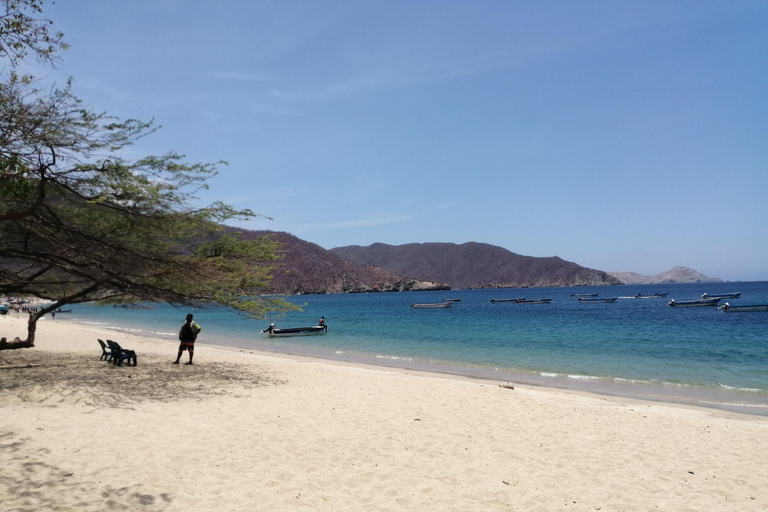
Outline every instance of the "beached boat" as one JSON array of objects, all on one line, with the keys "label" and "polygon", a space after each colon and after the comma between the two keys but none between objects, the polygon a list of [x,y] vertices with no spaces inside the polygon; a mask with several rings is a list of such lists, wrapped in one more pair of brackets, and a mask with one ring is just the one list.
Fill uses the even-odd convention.
[{"label": "beached boat", "polygon": [[731,305],[727,302],[718,308],[719,310],[727,312],[768,312],[768,304],[761,304],[739,305]]},{"label": "beached boat", "polygon": [[673,299],[667,304],[668,306],[685,307],[710,306],[717,306],[720,299],[716,298],[716,299],[689,300],[685,301],[676,301]]},{"label": "beached boat", "polygon": [[271,324],[267,329],[261,331],[261,335],[265,333],[270,337],[304,336],[311,335],[323,334],[327,332],[327,326],[318,326],[302,327],[282,329],[275,328],[275,324]]},{"label": "beached boat", "polygon": [[443,308],[448,308],[452,306],[453,302],[442,302],[440,303],[415,303],[410,306],[412,308],[422,309]]},{"label": "beached boat", "polygon": [[505,299],[492,299],[488,302],[493,303],[513,303],[526,299],[523,297],[519,298]]},{"label": "beached boat", "polygon": [[667,296],[668,292],[666,293],[656,293],[648,295],[639,294],[639,293],[635,295],[635,298],[643,299],[650,298],[662,298]]},{"label": "beached boat", "polygon": [[571,294],[571,297],[575,297],[579,298],[584,297],[596,297],[600,294],[596,293],[592,293],[590,294]]},{"label": "beached boat", "polygon": [[740,298],[742,292],[734,292],[736,293],[714,294],[710,295],[706,293],[702,294],[701,297],[703,299],[727,299]]},{"label": "beached boat", "polygon": [[6,314],[9,312],[9,308],[7,306],[0,304],[0,314]]},{"label": "beached boat", "polygon": [[520,304],[542,304],[549,303],[554,299],[550,298],[545,298],[547,299],[520,299],[515,301],[515,303]]},{"label": "beached boat", "polygon": [[578,302],[597,303],[612,303],[616,301],[618,297],[607,298],[591,297],[579,297]]}]

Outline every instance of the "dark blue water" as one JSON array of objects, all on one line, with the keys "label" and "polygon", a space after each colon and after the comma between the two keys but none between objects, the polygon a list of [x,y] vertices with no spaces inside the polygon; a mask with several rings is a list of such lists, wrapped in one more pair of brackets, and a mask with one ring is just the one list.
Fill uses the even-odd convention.
[{"label": "dark blue water", "polygon": [[[303,305],[305,311],[254,321],[220,309],[195,310],[195,318],[203,327],[200,342],[304,355],[592,391],[600,393],[696,404],[768,416],[768,313],[725,313],[713,307],[667,307],[668,300],[698,299],[702,293],[742,292],[742,298],[727,300],[733,304],[768,303],[768,282],[708,284],[478,290],[337,295],[291,296],[291,302]],[[75,321],[94,323],[147,335],[173,338],[188,311],[164,306],[143,310],[79,306],[70,314]],[[313,325],[324,315],[330,331],[323,336],[271,339],[257,333],[274,321],[278,327]],[[449,309],[410,309],[413,302],[439,302],[446,298],[461,298]],[[489,303],[489,299],[521,297],[554,299],[550,304]],[[579,303],[573,294],[598,293],[602,297],[621,297],[614,303]],[[634,299],[634,294],[669,293],[666,298]]]}]

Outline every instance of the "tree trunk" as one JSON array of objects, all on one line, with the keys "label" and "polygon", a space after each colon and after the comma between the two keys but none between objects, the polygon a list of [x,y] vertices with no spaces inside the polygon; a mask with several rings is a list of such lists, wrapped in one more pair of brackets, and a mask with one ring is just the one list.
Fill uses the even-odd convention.
[{"label": "tree trunk", "polygon": [[25,348],[31,348],[35,346],[34,344],[37,321],[41,315],[38,311],[38,313],[29,313],[28,330],[28,335],[26,340],[21,340],[17,337],[9,343],[5,337],[0,338],[0,351],[5,350],[11,350]]}]

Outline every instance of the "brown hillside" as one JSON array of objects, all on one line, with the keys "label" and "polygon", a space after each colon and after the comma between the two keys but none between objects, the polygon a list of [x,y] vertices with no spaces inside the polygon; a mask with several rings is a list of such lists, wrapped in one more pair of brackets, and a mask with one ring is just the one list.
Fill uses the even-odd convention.
[{"label": "brown hillside", "polygon": [[465,244],[439,243],[407,244],[396,246],[378,243],[366,247],[358,246],[349,246],[330,249],[334,253],[361,264],[378,266],[394,274],[405,275],[420,279],[444,282],[453,288],[465,289],[472,288],[527,287],[596,285],[611,285],[622,284],[619,280],[601,271],[586,268],[558,257],[535,257],[518,255],[500,247],[482,243],[470,242]]},{"label": "brown hillside", "polygon": [[449,289],[445,284],[421,281],[414,279],[409,279],[394,275],[380,268],[363,265],[349,260],[312,243],[305,241],[285,232],[237,230],[242,232],[244,237],[250,239],[267,234],[282,245],[281,250],[284,258],[276,263],[276,267],[271,284],[263,293],[286,294],[344,293],[390,291],[403,291],[433,289]]}]

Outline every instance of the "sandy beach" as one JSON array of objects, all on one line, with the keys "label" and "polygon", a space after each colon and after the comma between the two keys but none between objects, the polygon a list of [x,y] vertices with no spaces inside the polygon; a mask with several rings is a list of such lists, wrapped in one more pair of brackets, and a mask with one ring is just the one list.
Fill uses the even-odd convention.
[{"label": "sandy beach", "polygon": [[[39,324],[35,349],[0,352],[0,511],[78,510],[213,511],[281,510],[332,511],[524,511],[768,510],[768,418],[721,411],[597,396],[519,385],[510,390],[495,382],[364,366],[204,345],[205,330],[198,341],[194,366],[172,365],[178,343],[87,327],[64,320],[46,319]],[[116,367],[101,360],[97,338],[110,339],[138,352],[138,367]],[[23,336],[27,318],[10,314],[0,318],[0,336]]]}]

